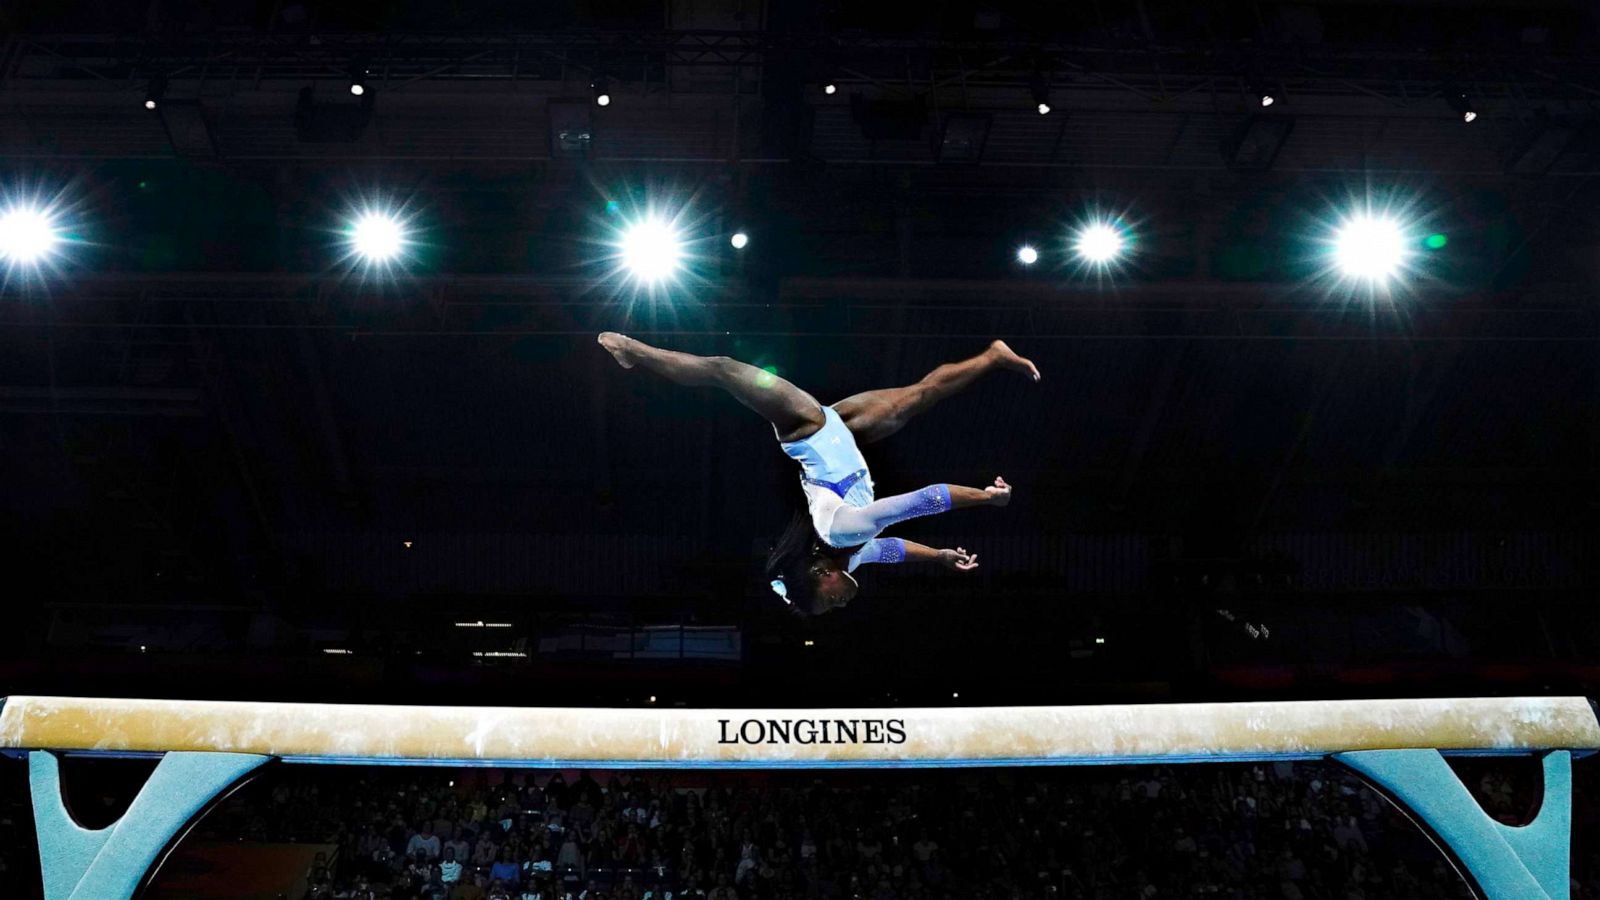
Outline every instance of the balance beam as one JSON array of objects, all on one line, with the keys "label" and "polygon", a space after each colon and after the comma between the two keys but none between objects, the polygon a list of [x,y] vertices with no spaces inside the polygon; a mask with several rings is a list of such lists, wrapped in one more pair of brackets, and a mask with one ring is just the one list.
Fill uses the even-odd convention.
[{"label": "balance beam", "polygon": [[1584,698],[1514,698],[990,708],[770,710],[487,708],[13,697],[0,706],[0,750],[40,749],[103,754],[214,752],[253,754],[299,763],[580,767],[847,767],[1201,762],[1321,758],[1339,752],[1417,748],[1480,753],[1522,753],[1553,749],[1600,748],[1600,724]]},{"label": "balance beam", "polygon": [[[147,881],[157,862],[207,808],[267,763],[649,768],[826,768],[1003,766],[1330,760],[1353,770],[1419,821],[1483,897],[1568,899],[1572,757],[1600,750],[1600,721],[1587,698],[1498,698],[1045,707],[785,710],[487,708],[13,697],[0,705],[0,752],[27,757],[48,900],[125,900]],[[160,756],[162,762],[120,822],[97,833],[79,827],[61,802],[59,755]],[[1505,828],[1487,817],[1445,763],[1443,754],[1542,755],[1546,795],[1537,820],[1522,828]]]}]

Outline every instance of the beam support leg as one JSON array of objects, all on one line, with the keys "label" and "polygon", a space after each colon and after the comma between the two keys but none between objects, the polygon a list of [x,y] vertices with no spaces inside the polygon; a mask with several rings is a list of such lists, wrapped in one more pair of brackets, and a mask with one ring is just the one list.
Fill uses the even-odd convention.
[{"label": "beam support leg", "polygon": [[45,900],[130,900],[171,844],[219,797],[270,759],[259,755],[205,752],[167,752],[130,806],[117,822],[101,830],[84,829],[73,817],[64,802],[58,756],[48,751],[32,751],[28,757],[30,785],[41,860]]},{"label": "beam support leg", "polygon": [[1480,896],[1492,900],[1570,900],[1570,861],[1572,798],[1571,752],[1551,751],[1543,757],[1543,799],[1536,819],[1522,827],[1505,826],[1489,817],[1436,750],[1409,750],[1355,751],[1332,756],[1334,760],[1354,770],[1422,824],[1463,868]]}]

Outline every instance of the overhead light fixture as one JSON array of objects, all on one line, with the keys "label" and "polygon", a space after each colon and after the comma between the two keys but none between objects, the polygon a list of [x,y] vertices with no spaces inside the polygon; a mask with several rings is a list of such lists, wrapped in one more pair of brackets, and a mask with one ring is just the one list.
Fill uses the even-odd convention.
[{"label": "overhead light fixture", "polygon": [[[349,224],[348,233],[351,250],[367,262],[376,264],[390,261],[398,256],[409,242],[403,224],[393,216],[377,212],[366,212]],[[408,549],[412,542],[406,541],[405,545]]]},{"label": "overhead light fixture", "polygon": [[952,112],[945,116],[938,151],[938,158],[941,163],[976,163],[981,161],[992,120],[991,114],[979,112]]},{"label": "overhead light fixture", "polygon": [[1352,216],[1341,225],[1333,239],[1334,260],[1341,272],[1351,278],[1373,283],[1382,284],[1402,271],[1408,257],[1407,240],[1402,225],[1390,216],[1370,215]]},{"label": "overhead light fixture", "polygon": [[155,110],[164,97],[169,82],[165,75],[156,75],[149,80],[144,96],[143,105],[146,110]]},{"label": "overhead light fixture", "polygon": [[1250,92],[1261,109],[1273,106],[1279,98],[1278,93],[1266,80],[1258,76],[1252,76],[1248,83]]},{"label": "overhead light fixture", "polygon": [[584,158],[589,155],[593,141],[593,105],[576,98],[562,101],[554,100],[547,104],[551,155],[555,157]]},{"label": "overhead light fixture", "polygon": [[1097,222],[1079,229],[1074,237],[1072,244],[1073,250],[1080,259],[1088,263],[1099,265],[1106,265],[1117,259],[1123,252],[1126,246],[1126,239],[1121,229],[1108,222]]},{"label": "overhead light fixture", "polygon": [[732,247],[737,250],[742,250],[749,244],[749,237],[747,233],[743,231],[738,231],[731,236],[730,242]]},{"label": "overhead light fixture", "polygon": [[832,81],[827,81],[822,88],[824,94],[831,96],[837,93],[837,85]]},{"label": "overhead light fixture", "polygon": [[[308,85],[299,91],[294,114],[294,124],[297,139],[305,143],[355,142],[361,138],[374,112],[376,91],[364,89],[356,103],[321,102],[316,98],[314,88]],[[193,104],[197,112],[199,104]]]},{"label": "overhead light fixture", "polygon": [[1464,123],[1470,124],[1478,118],[1479,112],[1478,107],[1461,87],[1452,83],[1447,83],[1442,90],[1446,101],[1453,111],[1459,115]]},{"label": "overhead light fixture", "polygon": [[609,106],[612,100],[608,80],[603,78],[596,78],[591,84],[595,104],[602,107]]},{"label": "overhead light fixture", "polygon": [[1049,86],[1043,75],[1036,71],[1030,79],[1030,92],[1038,115],[1047,115],[1051,112],[1052,108],[1049,102]]},{"label": "overhead light fixture", "polygon": [[1017,250],[1016,255],[1018,262],[1025,266],[1030,266],[1036,263],[1039,257],[1038,251],[1033,246],[1025,244]]},{"label": "overhead light fixture", "polygon": [[0,213],[0,259],[11,265],[36,265],[51,255],[61,240],[55,220],[47,210],[33,205],[19,205]]},{"label": "overhead light fixture", "polygon": [[683,254],[683,241],[678,232],[665,220],[652,217],[636,222],[623,233],[620,248],[622,261],[626,269],[637,279],[648,284],[655,284],[669,278],[680,268]]},{"label": "overhead light fixture", "polygon": [[352,63],[349,73],[349,93],[355,96],[362,96],[367,92],[368,86],[367,82],[368,66],[362,60]]}]

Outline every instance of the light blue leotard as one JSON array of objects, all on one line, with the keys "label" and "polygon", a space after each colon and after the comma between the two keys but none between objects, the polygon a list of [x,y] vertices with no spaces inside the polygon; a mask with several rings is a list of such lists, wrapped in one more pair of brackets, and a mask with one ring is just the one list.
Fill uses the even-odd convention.
[{"label": "light blue leotard", "polygon": [[825,422],[820,430],[804,440],[780,443],[784,453],[800,463],[802,484],[815,531],[825,544],[834,548],[861,547],[849,560],[848,571],[863,563],[898,563],[905,560],[904,542],[897,538],[879,539],[878,535],[889,525],[912,518],[945,512],[951,508],[948,484],[935,484],[914,492],[877,500],[867,464],[846,424],[832,407],[823,407]]}]

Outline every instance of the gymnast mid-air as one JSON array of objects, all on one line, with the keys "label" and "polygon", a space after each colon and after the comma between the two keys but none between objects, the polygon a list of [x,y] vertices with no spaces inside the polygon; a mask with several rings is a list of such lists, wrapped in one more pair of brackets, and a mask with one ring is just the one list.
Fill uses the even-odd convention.
[{"label": "gymnast mid-air", "polygon": [[861,392],[827,407],[793,384],[762,369],[724,356],[708,357],[658,348],[618,333],[605,332],[597,340],[624,369],[644,368],[682,385],[719,387],[770,422],[785,454],[799,462],[806,509],[798,510],[769,556],[766,568],[774,591],[799,614],[818,615],[850,603],[860,586],[851,574],[860,564],[934,560],[957,572],[976,569],[978,557],[962,548],[936,549],[898,538],[880,538],[881,531],[898,522],[966,507],[1008,505],[1013,489],[1000,477],[984,489],[938,483],[910,493],[875,499],[873,480],[857,444],[882,440],[902,428],[909,420],[994,369],[1007,369],[1039,381],[1037,366],[997,339],[979,356],[939,366],[914,385]]}]

